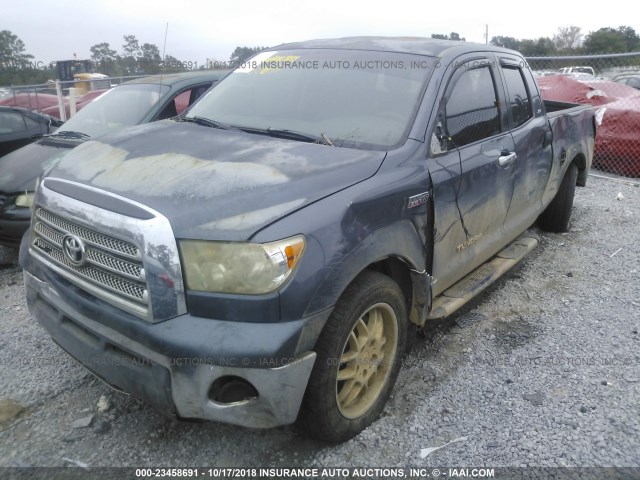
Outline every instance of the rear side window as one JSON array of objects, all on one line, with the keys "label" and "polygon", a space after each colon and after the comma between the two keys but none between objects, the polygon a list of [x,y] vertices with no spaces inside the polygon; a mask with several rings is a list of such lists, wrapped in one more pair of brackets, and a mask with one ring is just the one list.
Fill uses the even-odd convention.
[{"label": "rear side window", "polygon": [[24,120],[27,128],[29,130],[33,129],[38,128],[40,124],[36,121],[31,118],[27,117],[29,116],[24,116]]},{"label": "rear side window", "polygon": [[491,72],[489,66],[464,71],[457,80],[446,103],[446,130],[455,147],[460,147],[500,133],[500,123],[497,97]]},{"label": "rear side window", "polygon": [[509,101],[509,109],[511,113],[513,129],[525,123],[533,116],[530,97],[528,93],[524,79],[520,68],[505,67],[502,69],[507,86]]},{"label": "rear side window", "polygon": [[211,87],[212,83],[210,81],[209,83],[193,87],[193,88],[182,92],[172,99],[158,115],[157,119],[160,120],[171,118],[181,114],[199,98],[204,93]]},{"label": "rear side window", "polygon": [[12,133],[23,132],[27,130],[27,126],[25,122],[24,116],[18,112],[8,111],[0,113],[0,134],[7,134]]}]

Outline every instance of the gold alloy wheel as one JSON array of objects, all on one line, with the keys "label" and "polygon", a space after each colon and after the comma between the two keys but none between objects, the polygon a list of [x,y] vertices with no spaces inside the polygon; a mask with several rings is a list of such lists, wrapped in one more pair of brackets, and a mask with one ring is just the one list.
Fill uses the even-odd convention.
[{"label": "gold alloy wheel", "polygon": [[387,303],[379,303],[370,307],[356,322],[345,343],[338,368],[336,387],[336,398],[339,411],[345,418],[354,419],[363,415],[372,407],[386,383],[396,355],[398,338],[398,327],[396,315],[393,309]]}]

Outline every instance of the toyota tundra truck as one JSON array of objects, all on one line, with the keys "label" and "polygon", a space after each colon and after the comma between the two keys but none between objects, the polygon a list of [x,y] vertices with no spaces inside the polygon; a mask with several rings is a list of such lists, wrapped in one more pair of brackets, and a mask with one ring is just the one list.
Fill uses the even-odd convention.
[{"label": "toyota tundra truck", "polygon": [[517,52],[491,46],[416,38],[357,37],[286,44],[263,51],[237,67],[180,117],[128,129],[85,143],[63,155],[40,183],[34,198],[31,227],[23,239],[20,257],[30,311],[56,342],[106,383],[180,419],[203,419],[253,427],[272,427],[296,422],[313,437],[333,442],[348,440],[376,420],[392,391],[403,357],[418,327],[452,314],[535,248],[539,242],[532,225],[557,233],[568,229],[576,184],[584,187],[591,166],[596,125],[591,107],[543,101],[527,63]]}]

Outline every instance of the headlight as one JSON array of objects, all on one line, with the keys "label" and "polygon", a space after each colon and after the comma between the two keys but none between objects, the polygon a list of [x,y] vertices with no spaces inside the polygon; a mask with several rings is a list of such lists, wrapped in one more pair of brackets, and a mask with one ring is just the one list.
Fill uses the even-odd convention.
[{"label": "headlight", "polygon": [[33,204],[34,197],[35,193],[33,192],[24,192],[26,193],[20,195],[16,197],[15,205],[18,207],[26,207],[30,208]]},{"label": "headlight", "polygon": [[187,288],[191,290],[213,292],[241,294],[261,294],[271,292],[283,284],[295,267],[303,252],[305,243],[303,236],[300,235],[287,239],[265,244],[249,243],[232,243],[190,240],[183,240],[179,242]]}]

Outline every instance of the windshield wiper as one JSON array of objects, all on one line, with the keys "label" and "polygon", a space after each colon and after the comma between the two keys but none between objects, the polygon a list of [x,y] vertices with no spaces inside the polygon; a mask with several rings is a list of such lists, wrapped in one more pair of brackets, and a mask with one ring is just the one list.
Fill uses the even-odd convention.
[{"label": "windshield wiper", "polygon": [[322,131],[321,136],[324,141],[324,144],[330,146],[334,146],[334,144],[332,140],[323,132]]},{"label": "windshield wiper", "polygon": [[262,129],[250,127],[239,127],[240,129],[249,133],[253,133],[266,134],[273,137],[282,138],[320,144],[334,146],[333,142],[327,135],[322,132],[320,136],[292,130],[275,128],[269,127],[265,129]]},{"label": "windshield wiper", "polygon": [[190,122],[195,123],[199,125],[226,130],[238,130],[237,128],[228,124],[203,117],[199,116],[195,116],[193,117],[182,117],[176,120],[183,122]]},{"label": "windshield wiper", "polygon": [[57,131],[53,134],[45,135],[45,137],[54,137],[61,138],[76,139],[80,139],[87,140],[91,138],[90,135],[81,132],[64,130],[65,131]]}]

